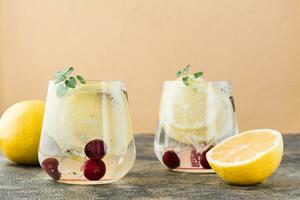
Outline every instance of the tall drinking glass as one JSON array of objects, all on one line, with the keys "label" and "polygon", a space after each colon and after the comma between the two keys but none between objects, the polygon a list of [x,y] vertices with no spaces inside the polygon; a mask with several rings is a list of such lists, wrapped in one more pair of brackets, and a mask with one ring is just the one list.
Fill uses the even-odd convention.
[{"label": "tall drinking glass", "polygon": [[219,142],[237,133],[238,132],[235,113],[233,98],[230,93],[231,88],[228,82],[224,81],[209,82],[205,81],[196,81],[187,87],[182,81],[177,80],[175,81],[168,81],[164,82],[163,92],[161,100],[159,120],[154,143],[155,154],[162,164],[174,171],[196,173],[208,173],[212,171],[206,159],[206,152]]},{"label": "tall drinking glass", "polygon": [[49,84],[46,106],[39,149],[39,158],[40,164],[46,173],[53,179],[59,182],[73,184],[102,184],[116,181],[125,176],[132,167],[134,163],[136,155],[135,147],[130,115],[128,107],[127,94],[124,83],[120,81],[89,81],[85,84],[82,84],[74,89],[70,89],[65,93],[61,93],[54,81],[50,81]]}]

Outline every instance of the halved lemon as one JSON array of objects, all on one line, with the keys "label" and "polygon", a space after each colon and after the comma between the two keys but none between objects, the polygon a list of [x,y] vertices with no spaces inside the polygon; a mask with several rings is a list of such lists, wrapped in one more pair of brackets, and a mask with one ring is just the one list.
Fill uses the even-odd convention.
[{"label": "halved lemon", "polygon": [[210,165],[217,174],[225,181],[233,184],[244,185],[250,185],[260,183],[266,179],[274,173],[278,167],[281,161],[283,153],[283,141],[281,133],[275,130],[267,129],[260,129],[258,130],[253,130],[245,132],[229,138],[216,146],[207,153],[207,159]]}]

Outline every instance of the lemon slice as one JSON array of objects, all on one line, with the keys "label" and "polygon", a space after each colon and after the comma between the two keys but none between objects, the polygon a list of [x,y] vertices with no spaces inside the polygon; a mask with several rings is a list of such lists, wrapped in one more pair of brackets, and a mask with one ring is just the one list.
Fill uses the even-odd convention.
[{"label": "lemon slice", "polygon": [[184,130],[196,130],[205,127],[206,123],[206,111],[207,89],[207,82],[203,82],[201,85],[197,84],[194,84],[188,87],[185,86],[181,83],[177,84],[177,86],[173,91],[168,98],[168,102],[166,106],[166,119],[168,123],[177,129]]},{"label": "lemon slice", "polygon": [[60,147],[63,150],[70,150],[78,156],[82,156],[85,144],[94,139],[103,139],[107,146],[108,155],[117,155],[125,153],[128,146],[132,140],[133,135],[126,97],[124,92],[110,84],[104,83],[92,83],[90,84],[83,85],[71,91],[66,95],[57,99],[55,107],[56,111],[53,115],[56,119],[51,119],[56,121],[56,124],[48,124],[48,133]]},{"label": "lemon slice", "polygon": [[175,140],[185,144],[194,144],[205,141],[207,142],[214,143],[229,135],[235,134],[234,113],[228,94],[213,85],[213,83],[200,80],[187,87],[183,85],[182,81],[175,81],[169,84],[169,88],[165,88],[162,98],[161,104],[160,123],[163,126],[165,133]]},{"label": "lemon slice", "polygon": [[260,183],[273,174],[278,167],[281,161],[283,153],[283,140],[280,132],[269,129],[261,129],[259,130],[254,130],[245,132],[227,139],[216,146],[207,153],[207,159],[210,165],[217,174],[224,180],[230,183],[241,185],[248,185]]}]

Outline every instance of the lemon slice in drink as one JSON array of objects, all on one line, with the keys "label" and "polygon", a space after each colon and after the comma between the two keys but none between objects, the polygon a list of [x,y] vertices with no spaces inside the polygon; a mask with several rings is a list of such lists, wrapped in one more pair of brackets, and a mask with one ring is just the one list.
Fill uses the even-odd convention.
[{"label": "lemon slice in drink", "polygon": [[175,128],[181,130],[195,130],[200,129],[205,127],[206,123],[206,115],[207,109],[206,111],[207,91],[207,81],[200,84],[194,84],[190,86],[186,87],[179,81],[177,88],[173,92],[168,98],[169,103],[167,104],[166,117],[167,121]]},{"label": "lemon slice in drink", "polygon": [[217,140],[217,138],[221,138],[228,134],[233,132],[233,111],[229,97],[220,89],[212,85],[212,82],[207,82],[203,80],[199,80],[194,82],[188,87],[183,84],[179,79],[178,81],[170,82],[169,88],[164,91],[161,104],[160,123],[163,124],[164,131],[175,140],[187,144],[193,144],[206,141],[207,142],[213,142]]},{"label": "lemon slice in drink", "polygon": [[241,185],[248,185],[260,183],[273,174],[278,167],[282,158],[283,152],[283,140],[280,132],[268,129],[261,129],[259,130],[254,130],[245,132],[227,139],[216,146],[207,153],[207,159],[210,165],[217,174],[224,180],[230,183]]},{"label": "lemon slice in drink", "polygon": [[206,137],[206,111],[207,89],[207,84],[209,83],[202,80],[198,80],[192,83],[189,87],[185,86],[181,80],[179,80],[166,83],[168,84],[164,91],[161,102],[160,123],[163,127],[165,133],[175,140],[181,142],[181,143],[192,144],[195,142],[204,141]]},{"label": "lemon slice in drink", "polygon": [[102,83],[89,83],[85,85],[81,85],[64,96],[59,98],[57,105],[58,109],[57,120],[57,124],[54,124],[55,130],[48,133],[63,150],[69,150],[82,157],[85,144],[94,139],[103,139],[107,146],[108,154],[112,155],[125,153],[128,146],[132,139],[132,130],[128,110],[127,100],[125,94],[119,87],[104,82]]}]

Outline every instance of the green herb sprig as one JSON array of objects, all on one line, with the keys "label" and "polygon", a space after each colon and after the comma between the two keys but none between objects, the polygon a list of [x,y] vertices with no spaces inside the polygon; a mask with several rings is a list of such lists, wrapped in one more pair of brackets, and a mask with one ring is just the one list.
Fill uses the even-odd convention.
[{"label": "green herb sprig", "polygon": [[63,71],[59,71],[55,73],[55,84],[57,84],[56,91],[57,96],[60,97],[65,95],[69,89],[73,89],[76,88],[77,84],[77,81],[82,84],[86,84],[86,80],[81,76],[80,75],[76,75],[76,79],[74,76],[70,76],[74,69],[73,67],[69,67],[69,68]]},{"label": "green herb sprig", "polygon": [[186,66],[181,70],[180,69],[177,73],[176,71],[176,76],[177,78],[182,77],[182,79],[183,83],[187,86],[191,85],[194,80],[202,76],[203,74],[203,72],[198,72],[194,73],[192,77],[188,75],[189,70],[190,66],[190,64]]}]

